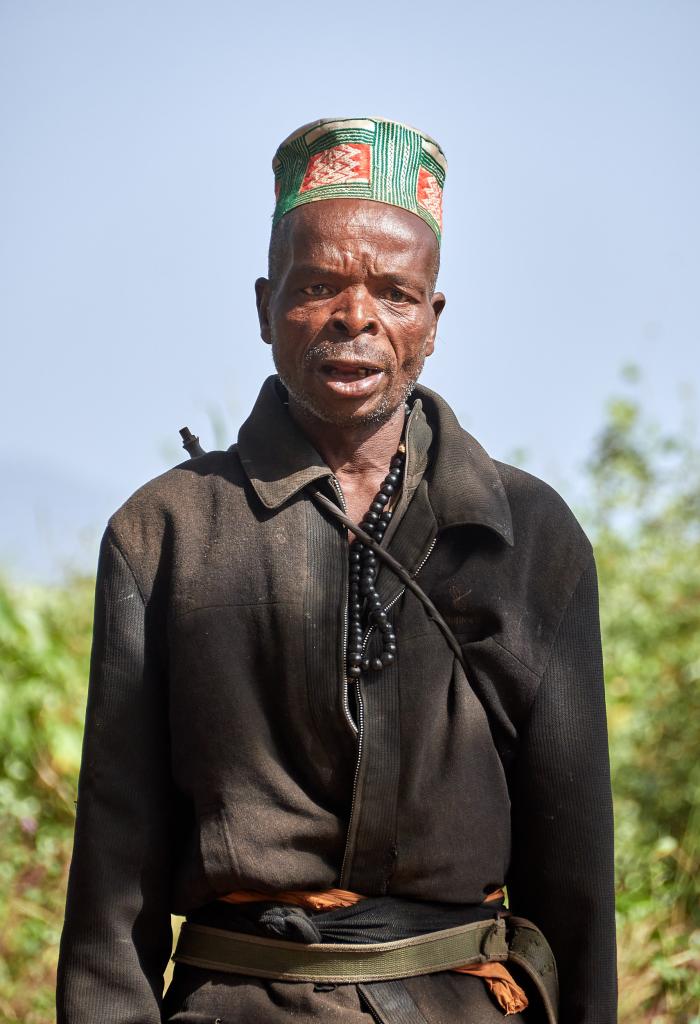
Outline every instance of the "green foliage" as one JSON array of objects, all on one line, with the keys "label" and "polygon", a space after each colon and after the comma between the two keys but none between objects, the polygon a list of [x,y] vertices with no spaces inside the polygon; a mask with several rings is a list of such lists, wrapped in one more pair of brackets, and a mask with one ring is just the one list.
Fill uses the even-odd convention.
[{"label": "green foliage", "polygon": [[43,1024],[52,1020],[56,949],[60,933],[73,828],[75,780],[79,764],[91,628],[93,581],[76,579],[62,588],[17,590],[0,582],[0,925],[0,1021]]},{"label": "green foliage", "polygon": [[[688,429],[668,438],[645,417],[637,399],[621,396],[612,401],[586,471],[587,507],[582,514],[595,545],[599,572],[617,828],[618,909],[622,1024],[700,1024],[700,905],[697,879],[700,874],[700,455]],[[72,831],[88,665],[93,592],[93,581],[75,578],[59,588],[21,589],[0,583],[0,1023],[47,1024],[52,1021],[56,950],[61,926]]]},{"label": "green foliage", "polygon": [[610,402],[607,420],[589,464],[591,524],[599,571],[614,790],[616,802],[618,900],[621,996],[621,1021],[700,1022],[700,909],[697,877],[700,872],[700,493],[700,454],[688,429],[677,436],[666,436],[643,415],[639,404],[628,397]]}]

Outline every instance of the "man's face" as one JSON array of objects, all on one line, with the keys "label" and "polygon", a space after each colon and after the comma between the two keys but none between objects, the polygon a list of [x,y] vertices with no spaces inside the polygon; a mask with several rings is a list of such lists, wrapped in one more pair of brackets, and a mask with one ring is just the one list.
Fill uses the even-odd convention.
[{"label": "man's face", "polygon": [[260,279],[256,284],[262,339],[271,344],[276,368],[294,403],[326,424],[347,425],[386,421],[404,401],[421,373],[425,358],[433,352],[438,318],[444,305],[444,295],[432,292],[437,258],[437,243],[434,233],[418,216],[400,208],[366,200],[338,199],[310,203],[290,211],[279,225],[283,233],[274,281]]}]

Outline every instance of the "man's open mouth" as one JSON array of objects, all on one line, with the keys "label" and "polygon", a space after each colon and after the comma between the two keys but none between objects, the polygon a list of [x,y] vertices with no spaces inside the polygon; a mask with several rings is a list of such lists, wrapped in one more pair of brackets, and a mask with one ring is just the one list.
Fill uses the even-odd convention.
[{"label": "man's open mouth", "polygon": [[329,360],[322,363],[320,367],[320,373],[325,380],[329,388],[337,394],[351,397],[368,395],[380,382],[385,374],[382,367],[368,362],[335,360]]},{"label": "man's open mouth", "polygon": [[333,362],[327,362],[322,365],[321,370],[326,376],[332,379],[352,381],[366,378],[371,375],[381,373],[381,368],[374,365],[361,363]]}]

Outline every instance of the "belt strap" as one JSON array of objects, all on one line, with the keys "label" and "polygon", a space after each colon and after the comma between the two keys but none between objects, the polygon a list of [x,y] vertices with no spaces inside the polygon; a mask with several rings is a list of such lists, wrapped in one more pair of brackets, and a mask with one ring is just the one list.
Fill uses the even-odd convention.
[{"label": "belt strap", "polygon": [[450,970],[454,967],[493,961],[505,961],[508,957],[505,920],[500,919],[465,925],[411,938],[373,944],[301,943],[270,939],[184,922],[173,960],[193,966],[280,980],[339,983],[385,981]]},{"label": "belt strap", "polygon": [[558,981],[555,958],[549,944],[540,930],[527,919],[512,916],[508,918],[510,935],[509,942],[509,961],[518,965],[525,971],[537,989],[544,1005],[548,1024],[557,1024],[559,993]]},{"label": "belt strap", "polygon": [[373,986],[377,982],[389,982],[477,963],[510,961],[520,966],[533,982],[543,1002],[547,1024],[557,1024],[558,984],[554,956],[543,934],[534,924],[526,919],[511,917],[478,922],[391,942],[367,944],[318,943],[308,944],[266,938],[184,922],[172,960],[191,966],[230,973],[297,982],[354,983],[359,985],[366,998],[374,992],[378,997],[384,987],[392,1002],[397,994],[387,986]]},{"label": "belt strap", "polygon": [[381,1024],[428,1024],[425,1017],[415,1003],[401,979],[392,981],[357,985],[361,996],[371,1011],[374,1019]]}]

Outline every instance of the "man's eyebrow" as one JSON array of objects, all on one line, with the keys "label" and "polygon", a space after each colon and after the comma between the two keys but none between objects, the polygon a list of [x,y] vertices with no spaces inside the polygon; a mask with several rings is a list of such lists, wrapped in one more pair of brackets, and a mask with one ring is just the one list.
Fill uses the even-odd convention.
[{"label": "man's eyebrow", "polygon": [[302,276],[313,275],[335,275],[343,272],[340,268],[318,263],[309,263],[293,262],[290,271],[293,274],[298,274]]},{"label": "man's eyebrow", "polygon": [[[302,277],[312,276],[321,277],[330,277],[343,275],[343,268],[317,263],[300,263],[295,262],[290,269],[290,274]],[[393,272],[389,269],[369,274],[370,278],[385,280],[406,288],[419,289],[423,288],[423,283],[416,278],[411,278],[400,272]]]},{"label": "man's eyebrow", "polygon": [[389,280],[393,283],[403,287],[419,289],[423,286],[423,282],[405,276],[401,274],[393,273],[389,271],[376,275],[377,276]]}]

